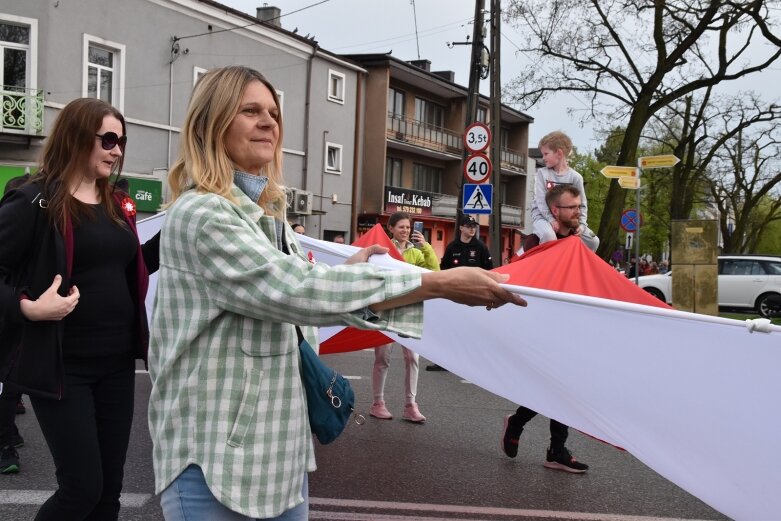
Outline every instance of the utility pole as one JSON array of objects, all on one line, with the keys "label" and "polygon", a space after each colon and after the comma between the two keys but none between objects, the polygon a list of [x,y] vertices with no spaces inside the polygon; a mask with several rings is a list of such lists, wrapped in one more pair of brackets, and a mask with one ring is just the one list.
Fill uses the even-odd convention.
[{"label": "utility pole", "polygon": [[[484,35],[483,31],[484,17],[484,0],[476,0],[473,32],[468,90],[464,129],[476,121],[479,96],[479,85],[481,77],[481,55],[484,48]],[[457,201],[457,209],[454,233],[454,239],[459,238],[459,222],[462,216],[463,204],[463,189],[464,179],[461,175],[459,183],[459,193]],[[463,171],[464,163],[469,153],[465,146],[460,171]],[[467,44],[463,42],[454,42],[449,46]]]},{"label": "utility pole", "polygon": [[502,233],[502,221],[501,210],[503,195],[503,188],[501,180],[501,87],[500,74],[500,33],[501,9],[500,0],[491,0],[491,26],[490,71],[490,111],[491,117],[490,126],[492,138],[490,148],[490,158],[494,168],[491,181],[493,185],[493,206],[490,221],[490,252],[496,266],[501,266],[503,262]]}]

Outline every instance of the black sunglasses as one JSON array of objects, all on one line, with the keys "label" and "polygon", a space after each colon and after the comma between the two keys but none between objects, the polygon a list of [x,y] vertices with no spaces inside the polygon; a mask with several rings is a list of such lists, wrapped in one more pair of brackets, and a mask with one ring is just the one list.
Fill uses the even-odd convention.
[{"label": "black sunglasses", "polygon": [[101,138],[101,145],[104,150],[112,150],[115,146],[119,145],[120,149],[123,151],[127,142],[127,136],[119,137],[116,133],[112,132],[107,132],[101,135],[96,133],[96,137]]}]

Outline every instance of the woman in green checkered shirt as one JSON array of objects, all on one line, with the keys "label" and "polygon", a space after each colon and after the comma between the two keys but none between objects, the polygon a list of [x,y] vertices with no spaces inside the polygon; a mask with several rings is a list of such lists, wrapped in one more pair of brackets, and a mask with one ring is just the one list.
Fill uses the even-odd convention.
[{"label": "woman in green checkered shirt", "polygon": [[167,520],[307,519],[308,510],[307,472],[315,470],[314,451],[299,368],[297,324],[310,344],[317,347],[316,326],[339,324],[390,331],[418,338],[422,335],[423,299],[444,297],[463,304],[497,307],[508,302],[525,305],[523,300],[500,287],[503,276],[469,268],[430,273],[382,271],[365,262],[371,254],[388,251],[378,246],[361,250],[344,265],[331,267],[310,263],[285,219],[285,199],[281,176],[282,124],[276,90],[260,73],[244,67],[235,66],[209,71],[196,84],[182,131],[180,154],[169,175],[173,201],[167,212],[160,245],[160,269],[153,320],[149,365],[153,384],[149,410],[157,491]]}]

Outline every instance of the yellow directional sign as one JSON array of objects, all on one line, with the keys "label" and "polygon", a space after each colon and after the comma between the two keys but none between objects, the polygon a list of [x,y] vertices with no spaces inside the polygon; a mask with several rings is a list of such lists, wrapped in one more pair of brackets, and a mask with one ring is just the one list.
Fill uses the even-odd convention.
[{"label": "yellow directional sign", "polygon": [[640,188],[641,184],[641,179],[637,177],[618,177],[618,183],[622,188],[629,189],[636,189]]},{"label": "yellow directional sign", "polygon": [[600,171],[605,177],[610,178],[633,177],[637,177],[637,168],[628,166],[606,166]]},{"label": "yellow directional sign", "polygon": [[647,156],[639,158],[638,163],[641,168],[654,168],[673,167],[681,160],[672,154],[666,154],[668,155]]}]

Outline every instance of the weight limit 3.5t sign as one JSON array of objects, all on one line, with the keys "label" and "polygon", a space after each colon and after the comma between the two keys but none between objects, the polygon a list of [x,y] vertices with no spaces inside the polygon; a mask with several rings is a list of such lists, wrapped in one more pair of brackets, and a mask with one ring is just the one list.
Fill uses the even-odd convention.
[{"label": "weight limit 3.5t sign", "polygon": [[467,151],[471,154],[482,152],[488,148],[491,140],[491,136],[490,129],[485,124],[477,122],[467,127],[464,134],[464,145]]}]

